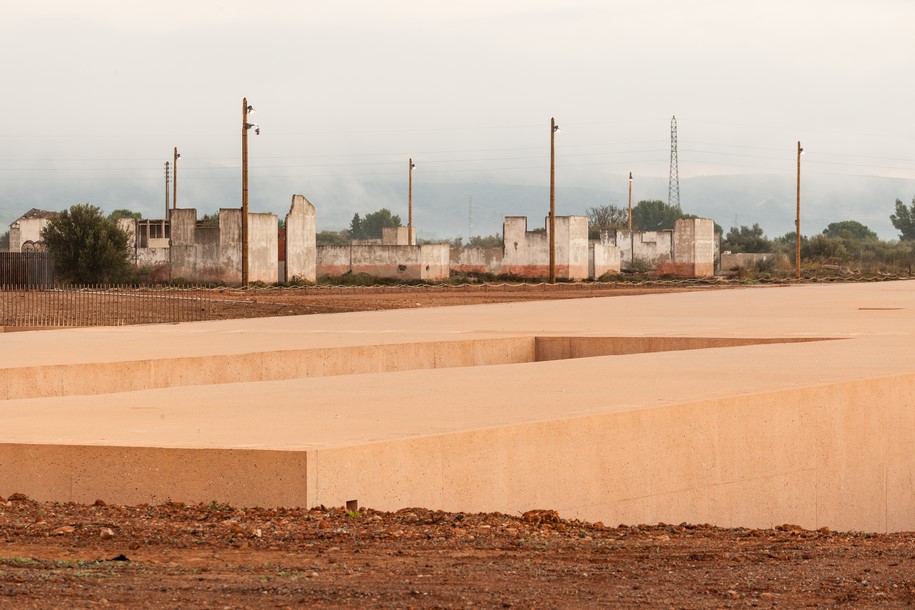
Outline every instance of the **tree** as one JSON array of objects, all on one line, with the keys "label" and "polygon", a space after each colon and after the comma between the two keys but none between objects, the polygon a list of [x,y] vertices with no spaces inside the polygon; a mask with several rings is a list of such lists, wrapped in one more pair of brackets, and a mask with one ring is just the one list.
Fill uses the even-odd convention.
[{"label": "tree", "polygon": [[641,231],[655,231],[673,229],[676,220],[684,215],[679,205],[671,206],[659,200],[643,200],[633,207],[632,213],[633,229]]},{"label": "tree", "polygon": [[620,208],[613,204],[607,204],[589,208],[586,212],[589,222],[589,239],[598,239],[602,230],[615,230],[627,228],[628,224],[627,211]]},{"label": "tree", "polygon": [[219,228],[219,213],[214,213],[212,214],[204,214],[200,221],[200,227],[205,228]]},{"label": "tree", "polygon": [[853,220],[847,220],[838,222],[830,223],[822,233],[828,237],[862,241],[869,240],[878,240],[877,234],[861,223]]},{"label": "tree", "polygon": [[351,222],[350,229],[350,239],[378,239],[382,237],[382,228],[393,228],[402,226],[400,217],[391,213],[387,208],[383,208],[377,211],[367,214],[364,218],[360,218],[359,213],[355,214]]},{"label": "tree", "polygon": [[4,252],[9,249],[10,241],[9,231],[8,230],[1,235],[0,236],[0,252]]},{"label": "tree", "polygon": [[61,277],[77,283],[111,283],[125,280],[129,276],[130,266],[127,257],[128,234],[117,227],[116,222],[103,216],[99,208],[89,204],[77,204],[52,218],[41,232],[42,239],[54,257],[56,270]]},{"label": "tree", "polygon": [[732,227],[728,232],[721,244],[721,251],[730,251],[736,253],[760,253],[773,251],[773,242],[766,237],[762,228],[756,222],[751,228],[741,224],[740,228]]},{"label": "tree", "polygon": [[896,213],[890,216],[890,219],[895,228],[900,231],[900,239],[904,241],[915,241],[915,197],[913,197],[911,208],[909,208],[899,199],[896,200]]},{"label": "tree", "polygon": [[346,245],[348,244],[348,240],[345,234],[344,236],[345,231],[337,231],[325,230],[317,233],[316,236],[316,245],[321,246]]},{"label": "tree", "polygon": [[138,221],[142,219],[142,214],[139,212],[134,212],[130,210],[126,209],[117,209],[108,214],[108,219],[116,222],[118,220],[124,218],[131,218]]}]

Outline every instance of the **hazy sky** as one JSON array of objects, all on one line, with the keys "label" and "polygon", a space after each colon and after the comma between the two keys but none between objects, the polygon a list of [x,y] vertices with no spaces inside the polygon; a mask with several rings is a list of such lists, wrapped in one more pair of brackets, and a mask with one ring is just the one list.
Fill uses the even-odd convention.
[{"label": "hazy sky", "polygon": [[[4,80],[0,134],[0,228],[31,206],[57,210],[87,200],[107,210],[128,206],[158,218],[164,206],[164,162],[179,148],[179,205],[207,212],[240,205],[240,101],[246,95],[262,132],[250,138],[251,209],[286,213],[292,193],[301,192],[318,206],[319,229],[345,226],[353,213],[400,205],[399,190],[379,191],[378,184],[406,185],[407,158],[414,157],[416,197],[427,183],[485,183],[547,186],[550,116],[557,118],[557,195],[561,213],[583,213],[585,209],[564,209],[563,187],[624,192],[627,172],[665,185],[669,167],[671,115],[678,117],[680,179],[731,174],[783,175],[786,193],[793,193],[797,141],[804,143],[804,177],[856,175],[903,179],[897,196],[910,202],[915,178],[915,37],[915,2],[900,0],[637,1],[549,0],[425,1],[337,0],[333,2],[168,0],[151,3],[94,0],[41,2],[5,2],[0,29],[0,59]],[[727,220],[752,217],[729,209]],[[686,192],[680,202],[691,211]]]}]

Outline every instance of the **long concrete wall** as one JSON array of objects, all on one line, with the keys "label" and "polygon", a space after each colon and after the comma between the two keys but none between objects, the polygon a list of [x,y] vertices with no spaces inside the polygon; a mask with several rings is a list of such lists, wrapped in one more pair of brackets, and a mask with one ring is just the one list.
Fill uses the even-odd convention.
[{"label": "long concrete wall", "polygon": [[464,247],[460,248],[451,248],[450,253],[450,267],[452,271],[463,273],[480,273],[497,274],[501,273],[503,254],[503,248],[479,248]]},{"label": "long concrete wall", "polygon": [[417,246],[354,245],[346,246],[317,246],[317,257],[316,270],[318,276],[338,276],[349,272],[356,273],[365,273],[376,277],[397,278],[408,280],[435,280],[449,278],[450,247],[447,243]]}]

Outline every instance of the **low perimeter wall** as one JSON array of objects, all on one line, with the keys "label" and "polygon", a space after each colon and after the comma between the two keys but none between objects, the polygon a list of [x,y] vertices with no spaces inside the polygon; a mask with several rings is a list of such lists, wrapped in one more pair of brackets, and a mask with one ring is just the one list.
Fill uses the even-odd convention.
[{"label": "low perimeter wall", "polygon": [[393,278],[408,280],[436,280],[449,278],[450,247],[447,243],[417,246],[369,245],[330,246],[317,246],[316,272],[317,276],[338,276],[348,273],[365,273],[376,277]]}]

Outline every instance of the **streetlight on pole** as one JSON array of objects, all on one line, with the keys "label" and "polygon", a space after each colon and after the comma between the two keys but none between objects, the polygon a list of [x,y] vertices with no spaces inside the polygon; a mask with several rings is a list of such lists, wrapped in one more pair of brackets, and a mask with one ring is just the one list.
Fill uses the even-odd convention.
[{"label": "streetlight on pole", "polygon": [[413,212],[412,202],[413,186],[413,170],[416,166],[410,157],[408,165],[408,174],[409,172],[408,187],[408,245],[414,245]]},{"label": "streetlight on pole", "polygon": [[801,168],[801,156],[804,151],[799,140],[797,143],[797,172],[796,229],[796,249],[795,253],[796,267],[796,280],[800,280],[801,276],[800,266],[801,250],[800,215],[800,190]]},{"label": "streetlight on pole", "polygon": [[177,195],[178,169],[178,160],[182,156],[178,152],[177,147],[174,147],[173,166],[173,186],[172,209],[177,209]]},{"label": "streetlight on pole", "polygon": [[549,225],[549,283],[555,283],[555,134],[559,131],[559,127],[556,123],[554,118],[551,117],[550,140],[550,202]]},{"label": "streetlight on pole", "polygon": [[254,127],[256,136],[260,134],[259,125],[248,122],[248,114],[254,112],[253,106],[248,105],[246,98],[243,98],[242,103],[242,217],[242,284],[247,288],[249,281],[248,241],[249,236],[248,227],[248,158],[247,144],[248,138],[247,131]]},{"label": "streetlight on pole", "polygon": [[633,178],[632,171],[629,174],[629,182],[628,205],[628,230],[631,234],[632,228],[632,198]]}]

